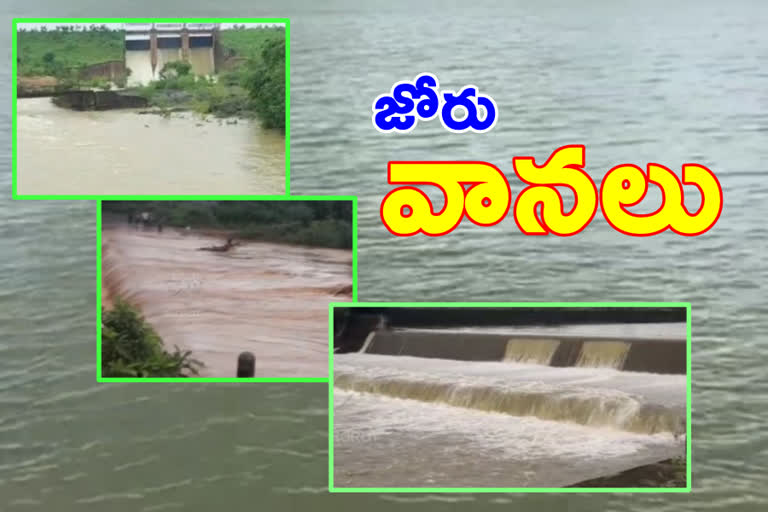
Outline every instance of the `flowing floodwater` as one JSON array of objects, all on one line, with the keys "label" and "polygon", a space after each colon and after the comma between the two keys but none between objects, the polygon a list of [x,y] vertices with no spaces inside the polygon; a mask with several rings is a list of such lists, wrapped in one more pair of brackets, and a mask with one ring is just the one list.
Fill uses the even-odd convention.
[{"label": "flowing floodwater", "polygon": [[126,67],[130,72],[127,79],[127,86],[133,86],[144,85],[156,79],[156,73],[157,69],[153,70],[151,62],[150,52],[146,50],[125,50],[125,63]]},{"label": "flowing floodwater", "polygon": [[[110,385],[95,383],[96,206],[92,204],[10,202],[11,109],[0,110],[2,185],[6,198],[0,202],[3,302],[0,372],[0,508],[10,510],[208,511],[215,507],[262,507],[269,510],[374,511],[510,510],[589,512],[754,512],[768,506],[768,442],[764,361],[768,320],[767,291],[768,186],[763,179],[767,157],[766,3],[747,0],[620,3],[589,0],[575,7],[562,2],[480,1],[472,3],[395,1],[381,8],[350,1],[268,0],[259,4],[259,16],[291,17],[291,176],[295,194],[359,194],[359,296],[360,300],[555,301],[671,300],[692,302],[693,494],[409,495],[327,495],[327,385]],[[700,162],[714,169],[726,194],[722,217],[712,231],[694,239],[667,234],[635,240],[612,231],[598,216],[584,232],[570,238],[520,236],[511,218],[490,229],[464,224],[446,238],[393,238],[380,223],[378,204],[387,191],[387,160],[477,159],[490,161],[511,175],[512,156],[546,157],[561,144],[586,144],[587,171],[599,178],[616,163],[657,161],[677,170],[684,161]],[[500,118],[490,134],[448,134],[436,123],[422,123],[407,136],[383,136],[371,126],[371,102],[393,84],[425,71],[434,72],[447,88],[474,83],[498,102]],[[254,10],[252,1],[228,0],[215,4],[147,1],[110,5],[92,0],[29,0],[0,6],[6,28],[14,16],[130,17],[139,12],[148,17],[241,17]],[[0,67],[0,99],[11,104],[10,66]],[[201,146],[209,152],[217,149],[199,141],[176,151],[176,159]],[[12,59],[9,29],[3,34],[6,59]],[[74,157],[56,152],[54,170]]]},{"label": "flowing floodwater", "polygon": [[431,402],[422,402],[337,390],[333,400],[342,404],[335,411],[334,484],[338,487],[560,487],[574,484],[589,478],[608,475],[683,453],[671,434],[645,435],[518,416],[471,411]]},{"label": "flowing floodwater", "polygon": [[191,350],[194,357],[206,365],[201,373],[202,377],[234,377],[238,353],[248,350],[256,354],[256,377],[326,377],[328,373],[328,303],[350,300],[349,296],[334,295],[338,290],[352,284],[352,255],[350,251],[301,247],[266,243],[245,243],[226,253],[199,251],[198,248],[220,244],[223,236],[213,237],[165,229],[162,233],[113,224],[103,229],[102,248],[102,281],[113,297],[117,295],[137,305],[167,346]]},{"label": "flowing floodwater", "polygon": [[149,114],[141,115],[131,109],[94,112],[79,112],[57,107],[47,97],[17,100],[18,130],[17,140],[18,146],[17,184],[19,194],[281,194],[285,191],[285,137],[277,131],[262,129],[256,121],[239,120],[236,125],[213,118],[202,119],[193,113],[177,113],[168,118]]},{"label": "flowing floodwater", "polygon": [[[511,337],[503,360],[482,362],[367,353],[378,336],[358,353],[334,356],[334,485],[346,487],[562,487],[684,454],[686,376],[619,371],[631,343],[646,340],[630,336],[619,341],[585,341],[575,368],[549,367],[549,360],[557,344],[567,343],[574,329],[584,336],[598,338],[623,326],[578,326],[546,327],[556,339]],[[651,325],[647,331],[684,337],[685,324]],[[413,332],[450,333],[456,330],[396,329],[384,342],[394,343],[392,336],[406,338]],[[506,336],[519,336],[532,328],[464,329],[477,334],[503,331]],[[479,337],[473,343],[485,343]]]}]

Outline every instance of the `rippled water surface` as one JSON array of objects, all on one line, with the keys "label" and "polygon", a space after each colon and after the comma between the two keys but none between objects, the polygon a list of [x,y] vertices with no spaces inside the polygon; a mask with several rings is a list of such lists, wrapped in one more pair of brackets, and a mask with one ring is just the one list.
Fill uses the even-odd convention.
[{"label": "rippled water surface", "polygon": [[[214,506],[331,510],[443,510],[448,507],[477,510],[661,511],[757,511],[768,506],[765,355],[768,327],[766,242],[768,134],[767,5],[748,0],[621,3],[593,0],[576,7],[548,1],[394,2],[377,9],[350,0],[325,3],[292,0],[258,4],[237,0],[213,4],[146,1],[109,5],[93,0],[16,0],[2,7],[4,27],[11,27],[10,16],[253,16],[291,16],[292,192],[360,194],[359,295],[360,300],[690,300],[693,318],[693,495],[327,495],[326,386],[102,385],[95,384],[95,204],[10,202],[10,108],[0,111],[2,183],[2,322],[0,326],[0,508],[36,510],[209,510]],[[448,237],[398,239],[389,235],[378,218],[379,202],[388,190],[385,163],[391,159],[477,159],[492,162],[510,175],[513,155],[545,158],[559,145],[585,143],[588,172],[597,179],[616,163],[657,161],[677,170],[682,162],[695,161],[713,169],[723,185],[725,204],[720,222],[706,235],[690,239],[667,234],[639,240],[617,234],[598,217],[582,234],[569,238],[520,236],[511,218],[490,229],[464,224]],[[445,86],[478,85],[499,104],[500,121],[490,134],[448,134],[436,123],[424,123],[408,136],[382,136],[370,124],[370,102],[396,81],[433,71]],[[4,105],[11,105],[9,66],[0,69]],[[3,51],[10,60],[9,28],[5,30]]]}]

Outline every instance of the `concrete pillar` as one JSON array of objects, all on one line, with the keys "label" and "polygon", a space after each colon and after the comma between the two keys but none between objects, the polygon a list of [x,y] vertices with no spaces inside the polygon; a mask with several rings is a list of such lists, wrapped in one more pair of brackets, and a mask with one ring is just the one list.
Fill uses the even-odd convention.
[{"label": "concrete pillar", "polygon": [[219,35],[219,24],[217,24],[213,27],[212,34],[212,40],[213,66],[214,74],[219,73],[220,69],[221,62],[223,61],[223,55],[221,55],[221,48],[218,43]]},{"label": "concrete pillar", "polygon": [[150,53],[153,77],[156,71],[158,57],[157,54],[158,45],[157,40],[157,32],[153,24],[150,33]]},{"label": "concrete pillar", "polygon": [[190,49],[189,42],[189,32],[185,24],[181,32],[181,56],[183,61],[189,61],[189,53]]},{"label": "concrete pillar", "polygon": [[254,377],[255,373],[255,356],[250,352],[243,352],[238,356],[237,369],[237,378],[249,378]]}]

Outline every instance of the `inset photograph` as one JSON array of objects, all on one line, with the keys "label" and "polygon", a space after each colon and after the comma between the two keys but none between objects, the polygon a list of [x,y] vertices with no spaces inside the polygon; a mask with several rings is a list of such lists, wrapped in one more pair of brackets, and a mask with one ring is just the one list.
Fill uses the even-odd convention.
[{"label": "inset photograph", "polygon": [[319,198],[295,196],[290,199],[270,201],[105,201],[101,202],[100,291],[99,380],[162,378],[227,380],[241,378],[292,380],[328,380],[328,307],[331,302],[354,300],[356,230],[354,198]]},{"label": "inset photograph", "polygon": [[331,419],[329,488],[331,492],[518,492],[550,490],[612,492],[656,488],[661,492],[690,492],[690,380],[690,305],[665,303],[636,305],[616,303],[586,307],[582,304],[535,305],[422,303],[402,304],[332,304],[333,344],[329,407]]},{"label": "inset photograph", "polygon": [[15,144],[13,153],[14,199],[95,198],[99,196],[171,195],[285,195],[288,191],[287,149],[289,20],[285,19],[255,19],[231,24],[220,20],[123,20],[114,21],[63,19],[55,24],[15,20],[13,77],[16,83],[14,116]]}]

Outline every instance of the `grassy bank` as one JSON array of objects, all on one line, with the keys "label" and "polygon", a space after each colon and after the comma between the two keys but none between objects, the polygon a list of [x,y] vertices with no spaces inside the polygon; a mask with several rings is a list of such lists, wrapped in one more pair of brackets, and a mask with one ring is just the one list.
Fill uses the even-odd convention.
[{"label": "grassy bank", "polygon": [[347,201],[103,201],[104,214],[112,214],[127,218],[128,214],[143,211],[152,213],[154,217],[162,219],[165,225],[183,228],[187,226],[197,229],[214,229],[230,231],[238,238],[271,242],[330,248],[352,249],[352,203]]},{"label": "grassy bank", "polygon": [[19,76],[45,76],[64,77],[84,67],[109,61],[123,59],[124,32],[93,26],[92,30],[72,30],[67,27],[56,30],[26,30],[17,32],[17,70]]},{"label": "grassy bank", "polygon": [[285,32],[283,28],[279,27],[272,28],[236,28],[225,30],[220,32],[219,42],[223,49],[226,57],[239,57],[257,59],[261,59],[261,50],[267,44],[274,41],[285,41]]},{"label": "grassy bank", "polygon": [[103,377],[109,378],[122,377],[185,377],[197,375],[203,364],[191,358],[191,352],[183,352],[176,348],[173,353],[166,350],[160,338],[133,307],[118,299],[115,303],[114,308],[108,311],[102,310],[101,368]]}]

